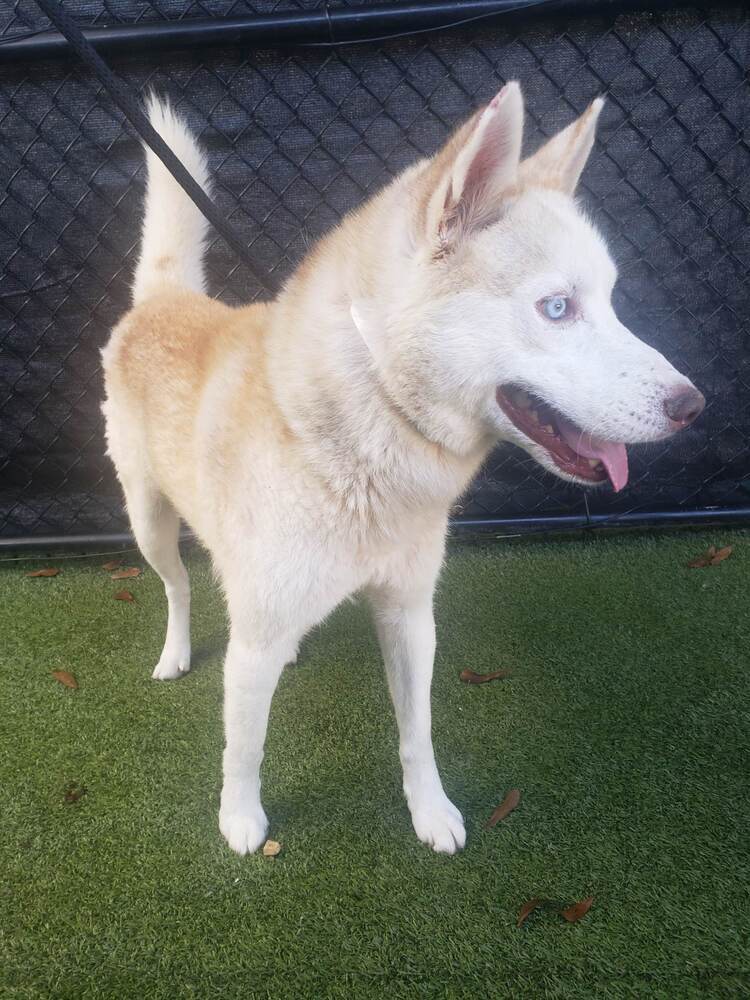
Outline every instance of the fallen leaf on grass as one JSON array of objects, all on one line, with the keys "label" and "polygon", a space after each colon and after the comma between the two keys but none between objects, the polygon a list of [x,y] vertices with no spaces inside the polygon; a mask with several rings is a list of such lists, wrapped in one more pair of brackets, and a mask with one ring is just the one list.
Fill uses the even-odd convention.
[{"label": "fallen leaf on grass", "polygon": [[535,897],[527,901],[520,909],[517,918],[516,925],[519,929],[534,911],[541,909],[553,912],[570,923],[575,923],[581,920],[589,910],[595,898],[591,896],[579,902],[566,907],[559,901],[541,897]]},{"label": "fallen leaf on grass", "polygon": [[716,550],[714,546],[711,546],[706,552],[695,558],[688,563],[688,568],[702,568],[710,565],[712,558],[716,555]]},{"label": "fallen leaf on grass", "polygon": [[122,564],[122,559],[116,559],[107,562],[102,565],[102,569],[110,572],[118,569]]},{"label": "fallen leaf on grass", "polygon": [[264,845],[262,851],[263,855],[267,857],[276,857],[281,851],[281,844],[273,840],[267,840]]},{"label": "fallen leaf on grass", "polygon": [[70,672],[62,670],[57,670],[52,672],[52,676],[60,683],[69,688],[74,689],[78,689],[79,685],[75,677]]},{"label": "fallen leaf on grass", "polygon": [[726,559],[732,554],[733,548],[732,546],[727,546],[716,551],[711,561],[711,565],[716,565]]},{"label": "fallen leaf on grass", "polygon": [[590,896],[581,901],[574,904],[560,911],[560,915],[567,921],[571,923],[575,923],[579,921],[586,915],[594,901],[594,897]]},{"label": "fallen leaf on grass", "polygon": [[64,802],[67,804],[73,804],[78,802],[87,792],[87,788],[84,786],[79,786],[74,783],[67,785],[64,795]]},{"label": "fallen leaf on grass", "polygon": [[534,910],[543,905],[552,902],[540,897],[534,897],[523,904],[518,914],[516,926],[520,928]]},{"label": "fallen leaf on grass", "polygon": [[494,811],[485,824],[485,829],[491,829],[499,822],[506,818],[520,803],[521,794],[519,789],[511,789],[507,794],[501,803]]},{"label": "fallen leaf on grass", "polygon": [[111,579],[116,580],[133,578],[139,576],[141,572],[141,569],[137,567],[130,567],[111,574]]},{"label": "fallen leaf on grass", "polygon": [[43,568],[24,574],[28,577],[33,578],[42,578],[54,577],[60,573],[60,568]]},{"label": "fallen leaf on grass", "polygon": [[480,684],[499,679],[507,678],[512,672],[508,669],[496,671],[492,673],[482,674],[474,672],[473,670],[465,669],[459,674],[459,678],[462,682],[470,684]]},{"label": "fallen leaf on grass", "polygon": [[733,550],[733,546],[727,546],[717,550],[715,546],[711,546],[708,550],[692,560],[687,564],[689,568],[704,568],[710,566],[717,565],[729,557]]},{"label": "fallen leaf on grass", "polygon": [[136,600],[135,599],[132,593],[126,590],[118,592],[114,594],[114,599],[120,601],[132,602]]}]

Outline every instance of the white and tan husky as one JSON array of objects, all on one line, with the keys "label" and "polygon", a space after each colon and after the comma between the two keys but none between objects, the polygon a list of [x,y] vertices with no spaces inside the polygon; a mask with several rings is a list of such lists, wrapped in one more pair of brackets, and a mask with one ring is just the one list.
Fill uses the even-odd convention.
[{"label": "white and tan husky", "polygon": [[[210,551],[226,595],[231,626],[225,665],[225,747],[219,826],[230,846],[239,853],[254,851],[267,837],[259,775],[271,699],[284,665],[293,660],[303,635],[353,592],[364,592],[372,605],[400,734],[403,787],[417,836],[437,851],[452,853],[465,844],[464,820],[443,791],[431,743],[430,688],[435,644],[432,599],[443,556],[448,510],[497,441],[515,442],[545,468],[574,483],[625,485],[628,474],[626,444],[661,440],[692,421],[705,405],[702,395],[657,352],[640,342],[617,320],[609,300],[617,274],[604,242],[572,197],[593,142],[601,100],[534,154],[521,162],[523,106],[519,84],[509,83],[455,133],[436,155],[409,168],[314,247],[274,301],[232,309],[206,296],[202,251],[207,226],[201,214],[151,151],[141,254],[134,281],[134,307],[117,326],[105,351],[107,441],[125,493],[132,528],[144,556],[164,582],[168,604],[167,638],[153,677],[175,679],[190,669],[189,581],[178,551],[178,518],[183,518]],[[168,105],[150,100],[150,120],[198,181],[208,189],[207,163],[192,136]]]}]

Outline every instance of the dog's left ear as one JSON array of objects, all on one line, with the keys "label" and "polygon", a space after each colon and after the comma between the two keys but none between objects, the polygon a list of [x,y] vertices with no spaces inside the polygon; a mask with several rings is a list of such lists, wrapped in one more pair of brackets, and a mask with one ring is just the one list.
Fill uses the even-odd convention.
[{"label": "dog's left ear", "polygon": [[523,125],[523,103],[519,84],[514,81],[507,83],[486,107],[471,117],[452,137],[428,165],[418,181],[420,187],[418,227],[430,242],[436,241],[443,250],[449,249],[460,237],[489,223],[500,212],[504,193],[515,184],[518,175]]},{"label": "dog's left ear", "polygon": [[570,195],[574,193],[594,142],[597,121],[604,103],[603,98],[596,98],[579,118],[548,141],[531,157],[523,161],[521,168],[522,183],[553,188]]}]

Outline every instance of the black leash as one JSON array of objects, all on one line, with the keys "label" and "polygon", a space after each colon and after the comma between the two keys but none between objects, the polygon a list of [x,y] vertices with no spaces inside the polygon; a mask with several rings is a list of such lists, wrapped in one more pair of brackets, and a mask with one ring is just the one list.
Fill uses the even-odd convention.
[{"label": "black leash", "polygon": [[86,38],[75,21],[56,0],[37,0],[38,5],[50,19],[82,61],[90,68],[110,95],[116,105],[129,121],[142,140],[158,157],[206,218],[234,251],[258,284],[272,295],[276,290],[270,278],[258,271],[239,235],[221,214],[217,207],[150,123],[139,103],[134,99],[126,85],[119,79]]}]

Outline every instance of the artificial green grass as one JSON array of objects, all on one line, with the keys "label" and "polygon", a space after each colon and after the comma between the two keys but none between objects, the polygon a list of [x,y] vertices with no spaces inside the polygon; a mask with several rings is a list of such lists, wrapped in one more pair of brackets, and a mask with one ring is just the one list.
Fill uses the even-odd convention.
[{"label": "artificial green grass", "polygon": [[[746,534],[726,532],[453,546],[436,601],[439,639],[434,688],[434,741],[446,790],[467,818],[468,846],[458,857],[437,856],[415,840],[401,793],[395,729],[372,631],[363,604],[346,604],[305,642],[297,665],[286,670],[274,702],[264,772],[264,801],[281,856],[238,858],[225,846],[216,827],[221,760],[221,660],[226,631],[222,604],[204,556],[189,557],[194,590],[194,671],[178,682],[150,681],[163,636],[165,605],[155,574],[115,585],[97,558],[66,561],[55,579],[25,579],[33,563],[0,563],[0,803],[0,995],[4,998],[148,998],[652,997],[739,996],[750,990],[747,748],[750,711],[750,548]],[[538,894],[571,902],[594,894],[594,907],[577,926],[545,914],[516,930],[515,916],[522,902]],[[493,831],[482,830],[485,819],[511,786],[523,790],[522,806]],[[710,569],[688,570],[685,563],[710,544],[735,544],[732,558]],[[490,670],[511,666],[512,678],[479,688],[458,683],[460,669]],[[73,671],[81,688],[69,691],[49,676],[55,668]],[[69,782],[87,787],[87,794],[73,805],[63,800]],[[124,585],[137,596],[134,605],[112,600]]]}]

